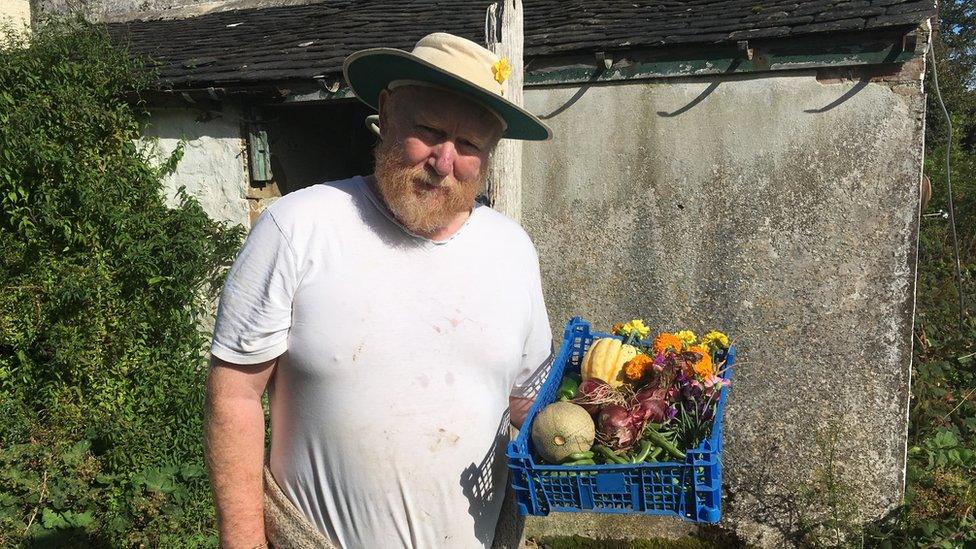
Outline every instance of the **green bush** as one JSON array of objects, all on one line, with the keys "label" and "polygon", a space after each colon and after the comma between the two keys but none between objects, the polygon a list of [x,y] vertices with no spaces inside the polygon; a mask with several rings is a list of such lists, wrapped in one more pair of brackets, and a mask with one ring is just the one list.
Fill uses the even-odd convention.
[{"label": "green bush", "polygon": [[[920,232],[916,322],[906,495],[906,505],[895,521],[896,527],[888,536],[896,547],[970,547],[976,545],[976,321],[971,312],[976,304],[976,228],[976,149],[965,149],[958,139],[953,148],[952,174],[964,293],[967,313],[960,331],[952,244],[947,218],[924,218]],[[928,211],[948,210],[943,146],[928,154],[925,167],[933,182],[933,199]]]},{"label": "green bush", "polygon": [[[967,312],[960,327],[954,254],[948,219],[936,217],[923,218],[920,231],[915,344],[905,505],[888,534],[889,547],[976,547],[976,316],[976,216],[976,48],[972,45],[976,32],[976,9],[968,0],[949,0],[941,3],[941,31],[936,42],[940,85],[946,105],[953,117],[954,141],[951,146],[952,178],[964,300]],[[945,124],[941,107],[937,106],[931,79],[927,79],[929,98],[927,125],[930,129],[928,143],[936,146],[927,151],[925,170],[932,180],[933,196],[928,212],[948,211],[948,190],[945,166]]]},{"label": "green bush", "polygon": [[181,546],[216,544],[212,499],[203,466],[201,431],[207,336],[201,329],[224,272],[240,242],[241,230],[212,221],[195,201],[181,192],[180,205],[168,209],[162,196],[162,180],[178,160],[179,152],[161,166],[137,140],[143,115],[135,91],[148,88],[150,74],[134,66],[127,54],[111,45],[104,31],[81,22],[47,22],[26,45],[9,38],[0,51],[0,332],[0,545]]}]

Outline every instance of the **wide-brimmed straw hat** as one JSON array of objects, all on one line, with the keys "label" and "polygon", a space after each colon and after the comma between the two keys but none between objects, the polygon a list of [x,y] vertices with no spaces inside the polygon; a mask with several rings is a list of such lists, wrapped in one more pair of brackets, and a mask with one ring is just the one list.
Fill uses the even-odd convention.
[{"label": "wide-brimmed straw hat", "polygon": [[378,109],[378,98],[381,90],[405,84],[429,85],[458,93],[482,105],[497,115],[506,125],[502,138],[529,140],[546,140],[552,137],[551,129],[535,116],[504,97],[504,82],[511,70],[508,61],[472,41],[446,33],[438,32],[427,35],[417,42],[412,52],[391,48],[372,48],[353,53],[344,62],[343,71],[346,81],[359,99],[374,109]]}]

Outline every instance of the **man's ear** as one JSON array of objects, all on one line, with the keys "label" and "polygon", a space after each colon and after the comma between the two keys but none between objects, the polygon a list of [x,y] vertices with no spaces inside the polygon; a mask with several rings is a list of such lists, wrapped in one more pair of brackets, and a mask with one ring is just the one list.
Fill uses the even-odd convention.
[{"label": "man's ear", "polygon": [[389,124],[389,116],[391,92],[387,89],[382,89],[378,97],[378,109],[379,119],[378,123],[381,139],[385,138]]}]

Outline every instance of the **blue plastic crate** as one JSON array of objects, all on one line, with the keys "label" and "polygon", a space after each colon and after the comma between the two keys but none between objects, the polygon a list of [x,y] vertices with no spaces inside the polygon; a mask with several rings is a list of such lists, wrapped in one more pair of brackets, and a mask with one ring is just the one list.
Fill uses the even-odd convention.
[{"label": "blue plastic crate", "polygon": [[[582,466],[565,466],[536,463],[532,455],[531,426],[537,412],[555,400],[557,391],[565,372],[579,372],[584,353],[595,338],[607,337],[611,334],[591,332],[589,323],[575,316],[566,326],[562,344],[550,372],[516,439],[509,444],[507,453],[512,482],[520,514],[545,516],[552,512],[586,512],[677,516],[689,521],[715,523],[721,517],[721,461],[724,411],[728,387],[721,390],[711,436],[696,448],[688,451],[684,462],[668,462]],[[734,348],[729,348],[723,378],[730,379],[735,353]]]}]

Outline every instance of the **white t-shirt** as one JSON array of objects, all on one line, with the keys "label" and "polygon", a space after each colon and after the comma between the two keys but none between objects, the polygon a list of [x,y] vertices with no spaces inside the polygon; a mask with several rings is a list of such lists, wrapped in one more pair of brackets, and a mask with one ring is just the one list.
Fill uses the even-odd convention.
[{"label": "white t-shirt", "polygon": [[477,205],[462,228],[446,241],[434,242],[409,233],[396,222],[361,177],[301,189],[278,200],[259,218],[228,275],[217,314],[211,353],[229,363],[254,364],[281,356],[269,390],[272,430],[270,469],[286,495],[339,548],[453,547],[490,547],[505,490],[508,396],[522,396],[544,375],[553,344],[541,287],[538,259],[530,239],[517,223],[485,206]]}]

